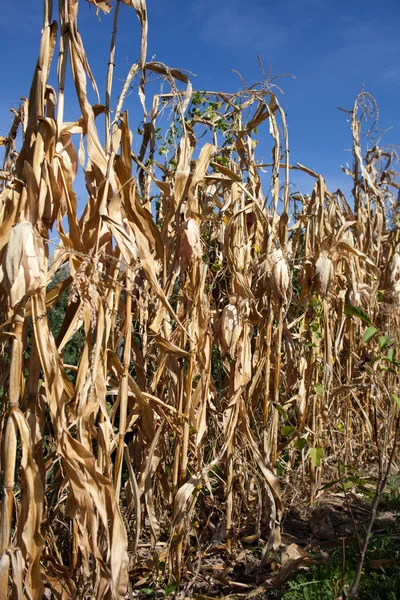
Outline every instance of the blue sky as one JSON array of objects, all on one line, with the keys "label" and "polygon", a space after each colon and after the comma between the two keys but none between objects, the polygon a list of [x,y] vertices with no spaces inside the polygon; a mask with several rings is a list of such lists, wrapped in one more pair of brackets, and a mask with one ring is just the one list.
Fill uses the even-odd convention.
[{"label": "blue sky", "polygon": [[[241,86],[240,80],[230,69],[239,70],[248,85],[261,79],[257,58],[259,53],[266,69],[272,64],[272,74],[291,73],[297,78],[282,78],[278,83],[286,93],[279,98],[288,118],[292,162],[298,161],[324,175],[330,189],[347,188],[346,178],[338,168],[352,158],[347,151],[351,145],[350,129],[344,113],[337,110],[338,106],[350,109],[362,84],[377,100],[380,110],[380,129],[392,128],[384,138],[386,144],[400,142],[400,34],[400,1],[389,0],[381,7],[373,0],[354,0],[350,3],[339,0],[283,0],[279,3],[262,0],[196,0],[148,0],[149,30],[148,60],[154,57],[172,67],[189,70],[198,76],[192,78],[193,88],[233,91]],[[6,135],[11,123],[9,109],[18,106],[19,98],[28,94],[39,45],[43,3],[39,0],[3,0],[0,27],[1,79],[0,108],[0,135]],[[99,23],[94,7],[81,0],[79,25],[89,60],[100,90],[104,88],[113,15],[102,15]],[[139,55],[140,29],[139,22],[133,10],[122,4],[118,32],[114,90],[116,97],[129,68]],[[130,99],[127,108],[131,105],[130,123],[132,130],[136,128],[136,113],[140,122],[137,103]],[[68,118],[76,117],[75,104],[71,103]],[[305,184],[312,187],[312,180],[306,178]],[[67,105],[73,93],[72,89],[66,99]]]}]

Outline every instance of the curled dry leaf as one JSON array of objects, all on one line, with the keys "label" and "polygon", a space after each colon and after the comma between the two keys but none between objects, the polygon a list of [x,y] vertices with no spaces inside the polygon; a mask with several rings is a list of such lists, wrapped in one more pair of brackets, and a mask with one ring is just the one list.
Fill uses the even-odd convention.
[{"label": "curled dry leaf", "polygon": [[103,0],[87,0],[91,5],[92,3],[95,7],[96,6],[97,11],[97,15],[100,10],[107,14],[108,13],[112,10],[112,5],[110,2]]},{"label": "curled dry leaf", "polygon": [[[69,174],[73,181],[77,173],[78,167],[78,160],[76,151],[71,139],[71,133],[68,131],[63,131],[60,136],[55,148],[57,155],[61,162],[64,168]],[[59,184],[61,188],[61,179],[59,176]]]},{"label": "curled dry leaf", "polygon": [[191,478],[180,487],[175,496],[174,508],[173,515],[172,526],[177,527],[182,521],[185,515],[186,506],[189,499],[193,493],[196,487],[201,480],[198,474],[194,474]]}]

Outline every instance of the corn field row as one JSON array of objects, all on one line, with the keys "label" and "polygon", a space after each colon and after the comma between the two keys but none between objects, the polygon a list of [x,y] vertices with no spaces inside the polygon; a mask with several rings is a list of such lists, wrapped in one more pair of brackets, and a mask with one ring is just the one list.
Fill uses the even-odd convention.
[{"label": "corn field row", "polygon": [[[275,84],[267,78],[232,95],[218,91],[194,92],[187,74],[147,58],[147,17],[145,0],[116,1],[107,81],[96,105],[88,101],[87,86],[96,88],[78,27],[79,0],[45,1],[39,57],[28,97],[15,112],[10,135],[3,139],[5,159],[0,182],[0,348],[0,423],[2,492],[0,538],[0,597],[42,599],[45,586],[57,598],[124,598],[129,584],[159,566],[177,585],[194,577],[189,567],[215,547],[231,556],[245,542],[263,541],[263,555],[280,550],[280,525],[285,503],[301,489],[313,503],[323,486],[336,478],[337,461],[363,469],[376,462],[376,443],[385,451],[394,432],[398,407],[390,395],[399,385],[397,370],[368,371],[371,347],[362,341],[365,325],[346,310],[350,306],[361,310],[397,346],[399,326],[400,261],[395,153],[372,144],[365,151],[362,130],[366,117],[377,114],[375,101],[363,91],[350,112],[354,167],[346,170],[353,182],[352,199],[327,189],[323,176],[300,164],[290,164],[288,129]],[[132,65],[115,106],[111,105],[118,18],[133,8],[141,24],[140,60]],[[144,115],[128,117],[129,89],[137,87]],[[309,195],[297,190],[289,183],[296,169],[310,176]],[[64,121],[64,108],[71,99],[74,93],[81,109],[74,122]],[[82,169],[86,186],[84,207],[78,207],[75,178]],[[50,317],[66,294],[65,310],[55,334]],[[257,139],[269,145],[270,163],[257,161]],[[146,93],[150,79],[162,79],[161,92],[149,98]],[[79,336],[79,353],[73,365],[65,359]],[[110,2],[90,0],[101,11],[110,12]],[[58,60],[55,83],[49,80],[52,62]],[[76,90],[64,88],[68,70]]]}]

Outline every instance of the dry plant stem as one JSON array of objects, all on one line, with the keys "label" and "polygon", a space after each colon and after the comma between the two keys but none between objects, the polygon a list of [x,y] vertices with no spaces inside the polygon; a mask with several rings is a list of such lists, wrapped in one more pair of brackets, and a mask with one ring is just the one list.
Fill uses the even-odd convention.
[{"label": "dry plant stem", "polygon": [[[348,495],[348,492],[343,484],[343,482],[341,481],[342,489],[346,502],[347,508],[349,512],[351,518],[354,531],[355,535],[357,539],[357,543],[360,554],[362,550],[362,545],[354,515],[350,503]],[[341,480],[342,479],[341,474],[339,469],[339,479]]]},{"label": "dry plant stem", "polygon": [[6,551],[9,546],[11,530],[10,524],[12,520],[13,495],[17,442],[16,427],[12,417],[9,416],[6,422],[4,437],[4,446],[7,450],[4,466],[4,479],[1,505],[0,528],[0,597],[2,600],[8,598],[8,585],[9,577],[10,557]]},{"label": "dry plant stem", "polygon": [[185,418],[183,432],[183,437],[182,452],[180,464],[180,486],[186,481],[189,449],[190,417],[192,398],[192,388],[193,366],[193,355],[191,354],[188,359],[188,371],[186,379],[187,383],[186,396],[186,404],[184,412]]},{"label": "dry plant stem", "polygon": [[78,524],[76,520],[77,519],[73,519],[72,524],[72,540],[73,538],[71,557],[71,565],[73,569],[76,569],[78,562],[79,539],[78,533]]},{"label": "dry plant stem", "polygon": [[[349,414],[351,405],[349,396],[347,395],[346,400],[344,417],[345,431],[345,453],[344,457],[345,471],[345,475],[347,472],[347,466],[350,462],[350,446],[351,430],[349,426],[350,422]],[[354,343],[355,325],[352,320],[348,317],[348,332],[350,348]],[[346,362],[346,375],[347,383],[350,384],[352,375],[352,356],[350,352]],[[369,392],[368,395],[369,398]]]},{"label": "dry plant stem", "polygon": [[120,0],[117,0],[115,8],[113,30],[111,42],[106,85],[106,101],[105,105],[106,109],[105,120],[105,148],[106,152],[110,152],[110,117],[111,97],[113,77],[113,73],[115,65],[114,63],[116,46],[117,28],[118,19],[120,4]]},{"label": "dry plant stem", "polygon": [[44,16],[43,20],[44,22],[43,27],[47,27],[50,23],[52,18],[52,13],[53,1],[51,0],[44,0]]},{"label": "dry plant stem", "polygon": [[[180,472],[179,481],[181,486],[185,483],[187,474],[188,456],[189,452],[190,416],[192,401],[192,388],[193,366],[193,356],[191,353],[188,359],[188,372],[186,378],[186,405],[184,408],[185,419],[183,427],[183,436],[182,449],[180,463]],[[183,522],[177,529],[176,562],[176,570],[175,574],[177,585],[180,585],[182,564],[183,542]]]},{"label": "dry plant stem", "polygon": [[[324,325],[323,329],[324,333],[324,365],[323,394],[320,401],[322,405],[320,413],[319,428],[319,439],[323,439],[323,428],[324,422],[326,422],[328,418],[328,408],[330,397],[330,392],[332,377],[333,362],[332,359],[332,344],[331,333],[329,327],[329,307],[327,299],[324,297],[323,304],[323,311]],[[319,470],[319,481],[318,485],[320,485],[322,479],[323,467],[321,463],[321,467]]]},{"label": "dry plant stem", "polygon": [[[174,574],[176,582],[179,586],[181,574],[181,566],[183,542],[182,538],[183,534],[183,523],[177,527],[175,538],[172,544],[172,551],[170,555],[170,566],[171,570]],[[172,491],[175,503],[177,493],[182,481],[180,464],[182,459],[181,453],[183,433],[181,428],[177,436],[176,434],[174,445],[174,459],[172,471]],[[178,391],[179,395],[178,410],[182,415],[184,412],[184,385],[185,377],[183,368],[181,368],[179,379],[179,386]]]},{"label": "dry plant stem", "polygon": [[140,495],[137,480],[132,466],[131,459],[129,453],[128,447],[124,445],[124,456],[128,470],[133,492],[135,509],[135,536],[134,540],[133,553],[136,557],[136,552],[138,547],[141,529],[141,510]]},{"label": "dry plant stem", "polygon": [[17,450],[17,426],[12,415],[19,407],[20,390],[22,371],[22,336],[24,324],[24,314],[25,302],[21,302],[16,309],[13,319],[12,331],[14,336],[11,345],[11,359],[9,381],[9,408],[4,440],[5,455],[4,460],[4,483],[0,522],[1,526],[0,539],[0,560],[3,560],[1,568],[0,581],[0,598],[7,598],[9,557],[4,555],[10,543],[13,515],[13,496],[15,481],[15,473]]},{"label": "dry plant stem", "polygon": [[[310,502],[312,505],[315,501],[316,497],[316,468],[312,462],[310,458],[309,460],[310,464]],[[314,396],[312,404],[313,426],[313,431],[315,431],[315,425],[314,427],[315,418],[314,418],[316,411],[316,400],[315,396]]]},{"label": "dry plant stem", "polygon": [[[283,301],[279,300],[278,320],[278,324],[276,337],[275,354],[274,379],[274,402],[276,406],[280,404],[280,391],[281,369],[281,349],[282,343],[283,321]],[[273,419],[273,430],[271,433],[273,441],[272,455],[271,458],[272,465],[276,465],[278,450],[278,419]]]},{"label": "dry plant stem", "polygon": [[[312,398],[312,409],[311,426],[313,437],[313,445],[317,447],[320,441],[319,434],[320,399],[319,395],[315,393],[315,387],[319,382],[319,378],[318,367],[315,367],[313,375],[313,382],[312,389],[313,393]],[[310,502],[314,503],[316,499],[318,489],[317,488],[317,476],[319,467],[315,467],[310,457]],[[317,348],[312,348],[313,352],[313,357],[315,361],[316,365],[321,364],[322,355],[321,348],[321,343],[317,339],[314,334],[312,338]]]},{"label": "dry plant stem", "polygon": [[129,369],[131,358],[132,322],[132,283],[128,272],[126,279],[126,295],[125,318],[124,343],[123,366],[124,372],[120,383],[119,406],[119,438],[115,463],[114,482],[117,497],[119,497],[121,484],[122,464],[124,441],[126,430],[126,421],[128,406],[129,376]]},{"label": "dry plant stem", "polygon": [[270,405],[270,389],[271,367],[271,354],[273,319],[273,314],[270,296],[268,299],[267,310],[268,316],[266,334],[266,357],[265,364],[264,387],[263,425],[264,433],[263,437],[264,441],[264,455],[267,460],[268,457],[268,447],[267,443],[268,437],[268,433],[267,429],[268,423],[268,417]]},{"label": "dry plant stem", "polygon": [[[233,493],[234,471],[234,431],[230,438],[227,449],[227,480],[226,484],[227,488],[226,497],[226,546],[228,553],[231,553],[232,547],[232,525],[233,503]],[[231,386],[231,395],[233,395],[233,384],[235,377],[235,371],[237,367],[235,360],[231,366],[231,372],[230,376]]]},{"label": "dry plant stem", "polygon": [[114,122],[118,122],[126,96],[128,92],[130,86],[133,79],[140,69],[140,65],[138,63],[134,63],[131,67],[126,78],[122,91],[118,99],[117,107],[116,108]]},{"label": "dry plant stem", "polygon": [[[45,427],[45,405],[41,396],[41,391],[38,387],[38,381],[40,381],[40,359],[36,342],[34,335],[31,342],[31,355],[29,359],[28,371],[28,375],[25,388],[26,390],[25,395],[27,400],[26,413],[27,420],[29,424],[32,439],[34,442],[34,457],[38,467],[42,482],[42,486],[40,490],[43,495],[40,500],[43,506],[45,499],[45,490],[46,470],[44,458],[43,443],[43,439]],[[24,330],[27,326],[29,321],[25,320]],[[39,489],[37,489],[37,498],[39,501]]]},{"label": "dry plant stem", "polygon": [[65,14],[66,0],[58,0],[59,5],[60,25],[60,36],[59,53],[57,69],[58,79],[57,115],[57,132],[59,136],[64,116],[65,88],[66,71],[68,60],[69,36],[69,31],[65,26]]},{"label": "dry plant stem", "polygon": [[181,446],[178,440],[176,438],[175,442],[174,455],[173,467],[172,478],[172,491],[173,495],[175,495],[178,489],[179,485],[179,466],[180,452]]},{"label": "dry plant stem", "polygon": [[234,433],[232,435],[227,448],[227,488],[226,511],[226,546],[228,553],[231,553],[232,547],[232,524],[233,502],[234,462]]},{"label": "dry plant stem", "polygon": [[[97,448],[97,453],[96,457],[97,463],[99,469],[103,474],[105,465],[104,466],[105,460],[105,458],[102,445],[100,443]],[[101,410],[99,417],[99,424],[103,424],[105,421],[105,417],[103,412]]]},{"label": "dry plant stem", "polygon": [[397,442],[400,426],[400,417],[397,417],[395,432],[393,443],[386,467],[385,472],[380,468],[378,481],[372,506],[370,518],[366,532],[359,561],[357,565],[355,577],[352,586],[348,595],[350,599],[355,598],[357,594],[361,578],[363,568],[368,547],[370,540],[371,531],[376,518],[377,509],[380,498],[385,488],[390,471],[395,455],[397,447]]}]

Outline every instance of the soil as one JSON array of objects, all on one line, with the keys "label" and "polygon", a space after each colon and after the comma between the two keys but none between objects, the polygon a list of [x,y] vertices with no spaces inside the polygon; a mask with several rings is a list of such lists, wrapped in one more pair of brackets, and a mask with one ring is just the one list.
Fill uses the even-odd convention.
[{"label": "soil", "polygon": [[[300,506],[292,506],[284,514],[281,525],[281,548],[277,551],[270,551],[267,556],[263,556],[264,540],[258,540],[251,544],[238,543],[236,552],[228,555],[223,542],[202,556],[194,555],[186,562],[185,582],[180,593],[174,595],[181,599],[196,598],[196,600],[206,600],[213,597],[236,598],[266,595],[267,590],[275,588],[302,568],[311,563],[317,564],[329,561],[329,554],[338,547],[351,543],[356,539],[354,525],[362,540],[370,515],[370,504],[357,494],[350,492],[346,499],[343,494],[325,493],[314,506],[304,504]],[[381,502],[373,528],[373,536],[388,535],[398,538],[400,551],[400,533],[396,533],[396,526],[400,521],[400,501],[394,509],[389,504]],[[154,597],[164,597],[165,585],[161,586],[146,584],[146,587],[152,587]],[[143,583],[136,581],[132,589],[133,596],[141,598],[148,597],[139,589]]]}]

